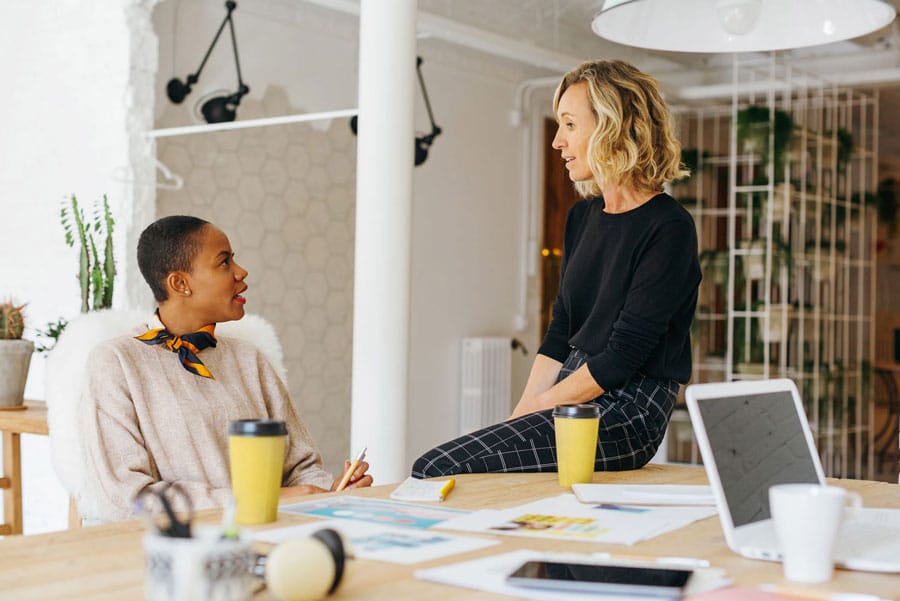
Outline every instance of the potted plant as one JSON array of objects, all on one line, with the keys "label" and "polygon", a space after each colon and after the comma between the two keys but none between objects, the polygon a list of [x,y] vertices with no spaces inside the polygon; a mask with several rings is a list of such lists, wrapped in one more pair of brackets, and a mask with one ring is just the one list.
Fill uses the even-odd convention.
[{"label": "potted plant", "polygon": [[681,162],[683,167],[690,172],[690,174],[676,181],[679,182],[684,182],[696,175],[699,171],[707,168],[709,163],[705,162],[711,157],[710,152],[705,150],[701,153],[697,148],[683,148],[681,152]]},{"label": "potted plant", "polygon": [[24,400],[24,390],[34,346],[32,341],[22,339],[25,323],[23,312],[24,305],[18,305],[11,300],[0,302],[0,409],[6,409],[23,406]]},{"label": "potted plant", "polygon": [[896,190],[897,180],[893,178],[886,178],[879,183],[875,199],[879,223],[886,224],[888,237],[892,237],[896,231],[898,204]]},{"label": "potted plant", "polygon": [[[737,112],[737,135],[739,143],[745,151],[760,156],[764,169],[770,159],[774,161],[775,183],[783,181],[786,152],[789,146],[794,125],[791,115],[785,111],[776,109],[771,116],[769,106],[751,105]],[[769,153],[769,142],[770,124],[775,125],[772,129],[773,134],[772,157]]]},{"label": "potted plant", "polygon": [[854,140],[852,132],[840,127],[836,132],[837,148],[837,153],[836,158],[838,175],[845,175],[847,165],[854,151]]}]

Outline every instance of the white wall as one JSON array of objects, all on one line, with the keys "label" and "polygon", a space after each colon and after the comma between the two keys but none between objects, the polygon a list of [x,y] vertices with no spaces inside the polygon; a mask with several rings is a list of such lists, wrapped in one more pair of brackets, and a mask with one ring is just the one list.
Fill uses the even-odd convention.
[{"label": "white wall", "polygon": [[[0,143],[0,183],[3,226],[0,236],[0,294],[28,303],[29,337],[51,319],[75,317],[80,309],[76,251],[66,247],[59,219],[60,202],[74,192],[88,209],[105,192],[119,221],[116,242],[121,278],[116,303],[122,305],[129,278],[129,258],[122,244],[136,216],[146,207],[144,189],[132,182],[117,181],[113,173],[134,174],[128,164],[151,146],[134,133],[144,127],[149,116],[146,91],[141,91],[147,73],[155,72],[155,42],[148,29],[151,1],[124,3],[119,0],[99,0],[86,3],[75,0],[47,0],[36,2],[4,2],[0,8],[0,55],[9,92],[0,96],[0,110],[6,117]],[[25,514],[26,531],[65,523],[66,499],[50,475],[46,437],[36,437],[23,445]],[[25,396],[43,398],[43,357],[34,356]],[[150,48],[149,60],[131,61],[138,48]],[[55,508],[34,520],[34,508],[50,504]]]},{"label": "white wall", "polygon": [[[153,101],[159,118],[165,108],[164,84],[173,74],[183,78],[195,69],[224,13],[221,1],[187,0],[162,2],[152,16],[160,38],[160,66],[152,94],[148,82],[156,73],[156,39],[147,25],[155,2],[135,0],[124,7],[119,0],[4,3],[0,12],[0,52],[11,91],[0,97],[0,107],[8,117],[0,145],[6,158],[0,165],[4,227],[0,239],[0,293],[29,302],[32,327],[62,316],[76,316],[79,306],[75,250],[65,247],[58,215],[61,198],[75,191],[86,205],[105,191],[119,220],[116,244],[121,270],[116,306],[143,305],[149,300],[134,264],[134,248],[138,232],[155,217],[151,145],[138,133],[153,126]],[[526,360],[515,354],[514,396],[518,395],[538,341],[533,325],[525,334],[513,332],[520,247],[519,132],[507,124],[517,82],[544,73],[430,40],[420,41],[420,52],[425,59],[424,74],[437,120],[445,132],[435,142],[427,162],[415,171],[410,371],[409,463],[422,451],[456,434],[460,339],[469,335],[519,335],[533,354]],[[243,0],[235,16],[245,79],[259,102],[268,84],[285,87],[291,105],[310,111],[355,106],[357,19],[297,2]],[[47,467],[31,467],[32,456],[48,454],[39,439],[26,450],[25,470],[41,480],[34,489],[26,476],[26,532],[65,524],[65,496],[38,487],[53,486]],[[223,37],[188,105],[210,87],[233,89],[234,78],[228,38]],[[40,500],[54,499],[53,517],[41,526],[29,514]],[[38,398],[43,394],[42,358],[37,357],[27,393]],[[416,127],[427,130],[427,119],[420,99]]]},{"label": "white wall", "polygon": [[[519,336],[532,353],[537,349],[534,318],[529,332],[515,332],[513,325],[519,291],[519,259],[521,252],[521,132],[508,124],[517,84],[528,75],[521,67],[452,48],[421,43],[424,73],[436,120],[446,133],[437,138],[426,163],[416,170],[413,213],[409,419],[408,448],[412,460],[431,447],[457,435],[461,337],[468,336]],[[516,377],[512,387],[515,399],[521,393],[533,354],[526,360],[517,352],[513,356]]]},{"label": "white wall", "polygon": [[[65,0],[58,2],[4,3],[0,29],[0,53],[11,92],[0,97],[0,108],[7,117],[0,143],[5,160],[0,165],[0,188],[3,192],[4,226],[0,241],[2,292],[29,304],[30,325],[40,327],[52,318],[75,316],[80,307],[77,279],[78,260],[77,251],[66,247],[59,219],[60,202],[74,192],[88,210],[96,198],[106,192],[119,221],[119,249],[131,219],[124,209],[131,204],[134,185],[115,180],[114,172],[128,166],[131,139],[128,132],[129,106],[131,39],[126,24],[126,9],[116,0],[88,3]],[[28,384],[28,395],[42,396],[41,362],[38,358]],[[122,281],[129,276],[121,264]]]}]

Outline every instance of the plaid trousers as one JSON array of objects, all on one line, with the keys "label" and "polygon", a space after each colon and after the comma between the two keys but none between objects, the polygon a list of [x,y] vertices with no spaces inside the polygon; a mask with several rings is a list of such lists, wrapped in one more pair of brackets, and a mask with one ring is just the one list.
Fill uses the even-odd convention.
[{"label": "plaid trousers", "polygon": [[[551,408],[526,415],[469,433],[432,449],[415,461],[411,471],[413,477],[424,478],[466,473],[531,472],[557,472],[554,423]],[[677,381],[670,379],[656,379],[637,373],[620,388],[609,391],[588,403],[600,406],[600,421],[594,470],[615,471],[641,468],[653,457],[664,436],[679,388]],[[587,360],[586,353],[574,348],[560,371],[557,382],[571,374]]]}]

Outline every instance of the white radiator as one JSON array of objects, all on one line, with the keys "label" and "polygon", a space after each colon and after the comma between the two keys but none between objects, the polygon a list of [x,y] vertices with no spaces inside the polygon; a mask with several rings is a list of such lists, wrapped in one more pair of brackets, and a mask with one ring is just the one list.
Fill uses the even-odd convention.
[{"label": "white radiator", "polygon": [[461,363],[460,433],[467,433],[485,426],[505,420],[511,412],[510,385],[511,377],[511,342],[509,338],[499,337],[463,338],[462,344]]}]

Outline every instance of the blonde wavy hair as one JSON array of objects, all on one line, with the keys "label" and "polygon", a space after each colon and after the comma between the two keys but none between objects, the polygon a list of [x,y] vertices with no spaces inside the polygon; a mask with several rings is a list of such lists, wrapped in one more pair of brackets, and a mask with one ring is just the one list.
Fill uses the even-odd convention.
[{"label": "blonde wavy hair", "polygon": [[574,183],[578,192],[583,198],[601,194],[600,183],[608,182],[642,191],[660,191],[666,183],[690,174],[681,164],[681,145],[674,135],[668,108],[661,96],[657,80],[624,61],[586,61],[564,76],[554,95],[553,108],[556,115],[561,97],[568,88],[580,82],[587,83],[588,95],[597,124],[588,144],[588,163],[594,176],[591,180]]}]

